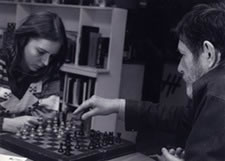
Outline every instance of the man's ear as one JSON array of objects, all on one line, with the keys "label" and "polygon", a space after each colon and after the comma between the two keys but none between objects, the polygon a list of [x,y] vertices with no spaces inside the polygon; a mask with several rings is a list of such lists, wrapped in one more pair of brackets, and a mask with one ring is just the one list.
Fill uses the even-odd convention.
[{"label": "man's ear", "polygon": [[218,64],[220,60],[221,55],[220,52],[219,53],[211,42],[206,40],[206,41],[203,42],[203,50],[204,58],[207,64],[208,68],[213,68],[218,65]]}]

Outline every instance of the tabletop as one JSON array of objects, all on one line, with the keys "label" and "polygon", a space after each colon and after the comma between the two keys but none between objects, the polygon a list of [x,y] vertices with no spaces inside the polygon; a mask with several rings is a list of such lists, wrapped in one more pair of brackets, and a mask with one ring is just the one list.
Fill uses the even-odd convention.
[{"label": "tabletop", "polygon": [[[138,152],[134,153],[133,153],[119,157],[112,159],[108,160],[111,161],[155,161],[151,159],[143,154],[142,154]],[[9,151],[0,147],[0,154],[4,154],[14,156],[21,156],[17,154]],[[33,160],[27,159],[27,161],[31,161]]]}]

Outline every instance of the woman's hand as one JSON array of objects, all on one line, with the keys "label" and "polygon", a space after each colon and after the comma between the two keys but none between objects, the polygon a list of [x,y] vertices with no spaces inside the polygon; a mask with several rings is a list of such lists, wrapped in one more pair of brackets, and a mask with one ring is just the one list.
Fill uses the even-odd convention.
[{"label": "woman's hand", "polygon": [[26,125],[31,126],[37,125],[38,123],[38,117],[30,116],[19,116],[21,117],[9,118],[4,118],[3,125],[3,131],[6,131],[16,133],[18,130]]}]

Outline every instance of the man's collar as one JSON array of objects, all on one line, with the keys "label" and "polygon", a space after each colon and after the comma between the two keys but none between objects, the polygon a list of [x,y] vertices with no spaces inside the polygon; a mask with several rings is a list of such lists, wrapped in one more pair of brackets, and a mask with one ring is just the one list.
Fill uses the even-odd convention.
[{"label": "man's collar", "polygon": [[218,77],[225,74],[225,61],[222,62],[216,67],[205,74],[193,84],[193,97],[194,99],[199,90],[203,89],[208,83],[209,82],[212,80],[217,80],[217,76]]}]

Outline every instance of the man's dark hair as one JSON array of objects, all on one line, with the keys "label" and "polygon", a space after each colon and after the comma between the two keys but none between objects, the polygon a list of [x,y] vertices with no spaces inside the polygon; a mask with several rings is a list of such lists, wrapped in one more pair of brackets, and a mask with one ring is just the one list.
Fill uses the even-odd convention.
[{"label": "man's dark hair", "polygon": [[225,4],[223,3],[217,3],[213,4],[201,4],[194,7],[191,11],[186,14],[178,24],[175,30],[176,33],[179,39],[185,43],[194,55],[196,59],[199,55],[200,51],[202,50],[203,42],[206,40],[210,41],[213,44],[217,51],[221,52],[221,59],[224,59],[225,55]]}]

